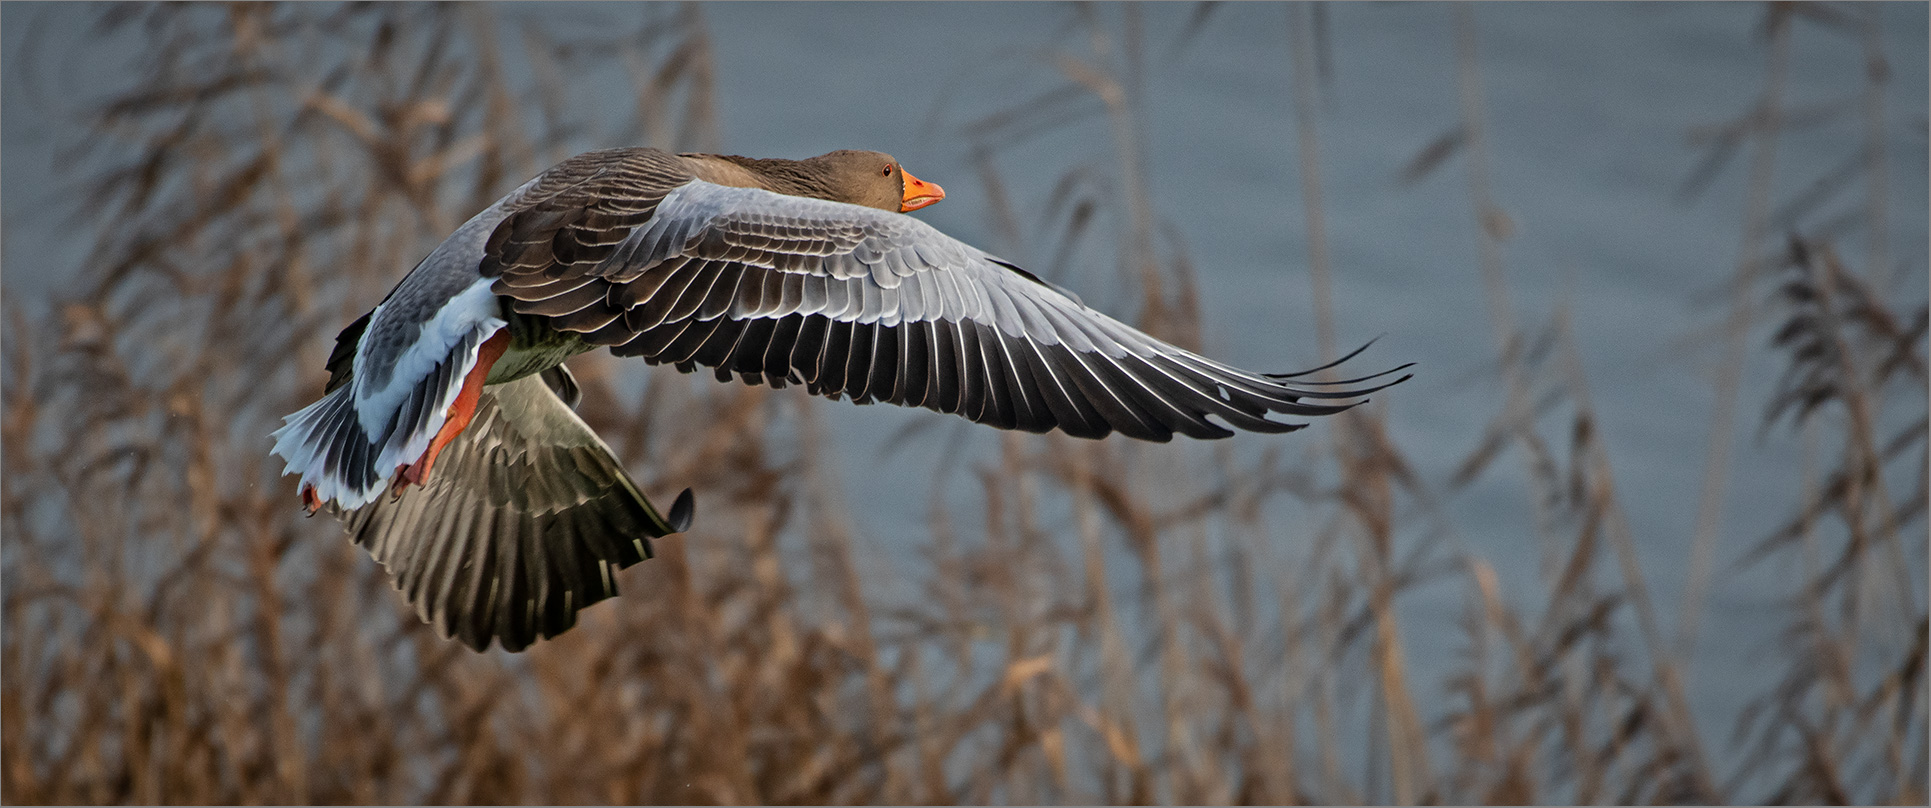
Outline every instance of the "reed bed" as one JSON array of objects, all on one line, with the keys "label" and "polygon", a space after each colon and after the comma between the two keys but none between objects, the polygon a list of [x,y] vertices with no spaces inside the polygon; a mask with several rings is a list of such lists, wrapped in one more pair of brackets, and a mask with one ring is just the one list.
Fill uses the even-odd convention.
[{"label": "reed bed", "polygon": [[[622,141],[695,151],[719,148],[709,37],[697,6],[610,11],[597,36],[462,5],[117,6],[93,11],[107,33],[140,32],[142,80],[87,113],[96,173],[83,180],[93,251],[76,287],[45,311],[8,306],[4,342],[4,637],[0,642],[0,796],[8,803],[1047,803],[1925,802],[1926,306],[1896,299],[1885,254],[1882,132],[1843,165],[1840,186],[1875,188],[1856,220],[1822,223],[1770,197],[1789,29],[1837,25],[1878,61],[1873,24],[1857,12],[1769,8],[1765,95],[1748,116],[1709,133],[1713,172],[1736,150],[1751,154],[1751,194],[1723,332],[1726,360],[1769,351],[1784,375],[1759,417],[1765,435],[1807,447],[1788,522],[1741,560],[1714,557],[1706,524],[1684,538],[1693,579],[1688,605],[1659,602],[1646,582],[1573,336],[1560,309],[1518,322],[1498,249],[1507,225],[1489,189],[1475,9],[1457,12],[1462,120],[1409,173],[1464,169],[1506,402],[1453,476],[1429,480],[1389,435],[1383,402],[1305,432],[1299,452],[982,434],[988,460],[946,472],[972,480],[970,506],[935,500],[916,568],[893,568],[917,597],[880,585],[871,543],[851,526],[814,399],[579,359],[585,414],[656,497],[688,484],[702,493],[698,527],[622,577],[626,596],[587,611],[578,629],[522,655],[474,654],[417,623],[376,567],[324,520],[304,520],[261,437],[319,389],[329,339],[457,222],[522,178],[580,149]],[[1151,54],[1186,47],[1147,41],[1142,8],[1083,8],[1040,62],[1059,87],[966,127],[1010,246],[1120,244],[1110,262],[1150,332],[1198,347],[1200,312],[1185,251],[1159,219],[1140,124]],[[1784,597],[1785,668],[1732,726],[1699,722],[1683,694],[1701,588],[1729,568],[1796,558],[1805,575]],[[1491,562],[1460,547],[1448,504],[1501,463],[1520,463],[1532,488],[1521,501],[1552,575],[1536,592],[1506,592]],[[1086,126],[1108,158],[1067,175],[1045,234],[1027,233],[999,177],[1003,153],[1039,130]],[[1462,656],[1446,681],[1418,680],[1400,605],[1424,585],[1459,591]],[[1335,354],[1322,241],[1318,128],[1297,130],[1323,353]],[[1286,8],[1295,109],[1313,109],[1328,32],[1319,8]],[[637,97],[600,119],[562,77],[593,62],[628,69]],[[1725,375],[1714,425],[1749,414]],[[1706,493],[1720,502],[1728,448],[1713,444]],[[1881,70],[1855,113],[1881,128]]]}]

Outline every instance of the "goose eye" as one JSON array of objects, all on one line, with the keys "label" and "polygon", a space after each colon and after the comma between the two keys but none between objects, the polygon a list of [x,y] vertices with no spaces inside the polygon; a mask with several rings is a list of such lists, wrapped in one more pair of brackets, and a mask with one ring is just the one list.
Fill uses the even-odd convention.
[{"label": "goose eye", "polygon": [[893,172],[893,165],[888,164],[883,167],[882,172],[882,176],[891,176]]}]

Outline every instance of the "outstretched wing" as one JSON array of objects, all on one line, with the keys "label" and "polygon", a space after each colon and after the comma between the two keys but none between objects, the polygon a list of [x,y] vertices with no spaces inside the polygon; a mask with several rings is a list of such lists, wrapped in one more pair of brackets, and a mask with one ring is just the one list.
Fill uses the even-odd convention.
[{"label": "outstretched wing", "polygon": [[582,334],[586,341],[689,372],[701,365],[754,384],[802,384],[815,394],[935,409],[1001,428],[1098,438],[1115,431],[1137,438],[1165,442],[1175,433],[1218,439],[1235,433],[1208,418],[1242,429],[1283,433],[1306,425],[1270,420],[1267,415],[1320,416],[1344,410],[1380,386],[1314,382],[1244,371],[1171,345],[1095,311],[1015,266],[964,244],[911,217],[862,207],[690,180],[666,189],[663,183],[611,181],[550,199],[510,216],[492,233],[482,268],[518,312],[548,317],[553,328]]},{"label": "outstretched wing", "polygon": [[652,556],[651,539],[686,529],[693,510],[688,489],[676,501],[666,519],[642,495],[608,448],[545,382],[573,393],[574,383],[560,367],[543,374],[485,388],[470,426],[443,452],[427,482],[342,514],[353,539],[388,570],[396,587],[439,633],[482,651],[496,638],[508,652],[521,650],[539,638],[553,637],[574,625],[578,610],[617,594],[614,572]]}]

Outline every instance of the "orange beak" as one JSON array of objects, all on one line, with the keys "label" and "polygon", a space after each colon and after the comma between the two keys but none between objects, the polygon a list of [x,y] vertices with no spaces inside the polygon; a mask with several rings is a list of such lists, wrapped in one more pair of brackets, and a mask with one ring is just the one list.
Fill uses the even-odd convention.
[{"label": "orange beak", "polygon": [[901,167],[900,172],[903,184],[903,194],[900,212],[908,212],[935,204],[944,198],[945,193],[940,186],[919,179]]}]

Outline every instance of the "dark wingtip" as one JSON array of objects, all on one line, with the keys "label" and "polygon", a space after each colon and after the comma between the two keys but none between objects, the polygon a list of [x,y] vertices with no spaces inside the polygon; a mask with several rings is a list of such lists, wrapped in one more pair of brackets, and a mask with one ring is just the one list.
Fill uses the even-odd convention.
[{"label": "dark wingtip", "polygon": [[668,515],[667,521],[671,528],[673,533],[681,533],[688,530],[694,517],[694,497],[691,489],[685,488],[674,502]]},{"label": "dark wingtip", "polygon": [[[1322,381],[1300,380],[1293,383],[1302,386],[1334,386],[1355,384],[1376,379],[1414,367],[1418,363],[1410,362],[1390,369],[1364,376],[1344,380]],[[1261,374],[1273,380],[1282,381],[1293,378],[1293,376],[1278,374]],[[1402,379],[1412,377],[1411,373]],[[1400,383],[1398,380],[1389,384]]]},{"label": "dark wingtip", "polygon": [[1321,366],[1297,372],[1283,373],[1266,373],[1262,375],[1272,379],[1280,380],[1293,379],[1309,375],[1336,367],[1359,355],[1376,342],[1382,335],[1378,335],[1340,358]]}]

